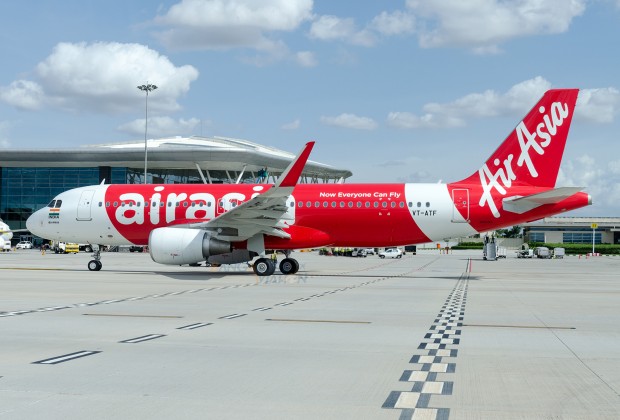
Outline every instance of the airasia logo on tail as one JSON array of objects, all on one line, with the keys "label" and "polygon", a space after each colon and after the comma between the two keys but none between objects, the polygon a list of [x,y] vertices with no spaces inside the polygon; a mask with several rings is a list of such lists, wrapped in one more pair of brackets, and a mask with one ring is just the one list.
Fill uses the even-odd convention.
[{"label": "airasia logo on tail", "polygon": [[545,150],[552,142],[558,130],[569,115],[569,106],[565,103],[553,102],[546,115],[544,106],[539,106],[539,113],[543,115],[542,121],[536,127],[535,132],[531,132],[522,120],[515,129],[520,151],[516,164],[517,168],[515,170],[514,154],[510,154],[502,161],[497,157],[493,162],[495,172],[485,163],[478,171],[483,192],[479,202],[480,207],[487,205],[495,218],[499,218],[500,214],[493,199],[493,191],[505,196],[512,185],[518,178],[519,169],[525,165],[531,177],[536,178],[540,175],[532,160],[532,151],[539,155],[545,155]]}]

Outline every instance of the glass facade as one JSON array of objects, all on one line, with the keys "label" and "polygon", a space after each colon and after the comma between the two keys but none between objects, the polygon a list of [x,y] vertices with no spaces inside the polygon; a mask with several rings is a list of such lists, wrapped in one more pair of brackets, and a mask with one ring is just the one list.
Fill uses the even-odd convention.
[{"label": "glass facade", "polygon": [[[563,234],[563,242],[566,243],[589,244],[592,244],[592,232],[567,232]],[[596,244],[602,244],[602,233],[595,233],[594,240]]]},{"label": "glass facade", "polygon": [[0,168],[0,218],[13,229],[26,229],[26,220],[33,212],[45,206],[58,194],[69,189],[78,187],[98,184],[105,178],[107,183],[127,183],[128,168],[97,167],[93,168],[31,168],[17,167],[15,168]]}]

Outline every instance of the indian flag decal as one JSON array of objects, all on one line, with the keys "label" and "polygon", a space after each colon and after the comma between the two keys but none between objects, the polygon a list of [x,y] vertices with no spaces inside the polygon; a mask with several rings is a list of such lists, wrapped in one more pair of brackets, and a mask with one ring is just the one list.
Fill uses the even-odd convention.
[{"label": "indian flag decal", "polygon": [[58,219],[60,210],[59,208],[50,208],[48,218],[51,219]]}]

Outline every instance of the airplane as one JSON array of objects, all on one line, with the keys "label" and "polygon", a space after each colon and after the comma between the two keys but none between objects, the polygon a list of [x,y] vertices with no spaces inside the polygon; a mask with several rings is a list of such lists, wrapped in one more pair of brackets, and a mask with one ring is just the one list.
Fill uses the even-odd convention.
[{"label": "airplane", "polygon": [[0,251],[4,251],[6,248],[10,249],[11,240],[13,236],[13,232],[10,230],[9,226],[0,219]]},{"label": "airplane", "polygon": [[19,229],[13,230],[0,218],[0,251],[10,250],[11,246],[11,239],[13,238],[13,234],[17,232],[26,232],[28,229]]},{"label": "airplane", "polygon": [[77,188],[59,194],[47,206],[35,212],[27,221],[27,227],[33,233],[46,239],[93,244],[95,251],[87,269],[94,271],[102,269],[99,245],[147,245],[152,259],[158,263],[172,265],[194,265],[198,263],[229,264],[254,261],[252,267],[257,276],[269,276],[275,272],[277,263],[265,257],[268,250],[287,250],[286,257],[278,264],[281,274],[295,274],[299,268],[298,261],[290,257],[290,250],[323,247],[386,247],[433,242],[451,237],[461,237],[531,221],[590,205],[592,198],[579,187],[555,187],[559,169],[578,95],[579,89],[554,89],[548,91],[478,170],[463,180],[451,183],[325,184],[297,184],[315,142],[308,142],[274,184],[104,184]]}]

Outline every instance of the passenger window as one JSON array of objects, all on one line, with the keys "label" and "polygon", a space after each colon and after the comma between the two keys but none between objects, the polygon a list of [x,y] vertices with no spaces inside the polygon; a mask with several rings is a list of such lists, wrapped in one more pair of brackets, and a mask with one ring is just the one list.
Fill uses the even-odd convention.
[{"label": "passenger window", "polygon": [[105,205],[106,207],[110,207],[110,202],[106,202]]},{"label": "passenger window", "polygon": [[382,202],[382,206],[383,208],[387,208],[388,207],[387,202],[383,201],[385,202]]},{"label": "passenger window", "polygon": [[391,202],[391,208],[395,208],[396,207],[396,203],[395,202]]},{"label": "passenger window", "polygon": [[160,207],[164,207],[165,203],[164,202],[160,202]]},{"label": "passenger window", "polygon": [[426,202],[426,206],[427,208],[430,207],[430,202]]},{"label": "passenger window", "polygon": [[121,207],[125,207],[125,202],[121,202]]},{"label": "passenger window", "polygon": [[102,207],[103,205],[102,201],[101,203],[100,201],[98,204],[99,207]]},{"label": "passenger window", "polygon": [[157,206],[157,202],[153,201],[155,202],[152,202],[152,207],[156,207]]},{"label": "passenger window", "polygon": [[404,202],[400,202],[399,205],[400,208],[404,208],[405,207],[405,203]]},{"label": "passenger window", "polygon": [[340,207],[343,208],[345,207],[345,204],[342,200],[340,203]]},{"label": "passenger window", "polygon": [[115,201],[113,204],[113,207],[116,207],[114,208],[118,207],[118,202]]},{"label": "passenger window", "polygon": [[335,208],[337,205],[338,204],[334,201],[333,200],[331,204],[332,208]]},{"label": "passenger window", "polygon": [[138,202],[136,203],[137,207],[141,207],[141,202]]},{"label": "passenger window", "polygon": [[311,207],[312,204],[311,201],[307,201],[306,205],[307,207]]},{"label": "passenger window", "polygon": [[362,206],[362,202],[360,201],[358,201],[356,205],[357,205],[357,208],[361,208]]},{"label": "passenger window", "polygon": [[375,201],[374,203],[374,207],[377,208],[379,207],[379,203]]},{"label": "passenger window", "polygon": [[212,205],[212,203],[211,202],[207,202],[207,207],[211,207]]},{"label": "passenger window", "polygon": [[418,208],[421,207],[421,202],[417,202],[417,206]]},{"label": "passenger window", "polygon": [[199,203],[199,207],[203,207],[203,204],[205,203],[201,202]]},{"label": "passenger window", "polygon": [[348,203],[348,207],[351,208],[353,207],[353,202],[349,201]]},{"label": "passenger window", "polygon": [[366,208],[370,208],[370,202],[366,201],[368,202],[365,202],[365,206]]},{"label": "passenger window", "polygon": [[326,201],[323,202],[323,207],[326,208],[328,207],[328,202]]},{"label": "passenger window", "polygon": [[413,203],[412,202],[408,202],[408,206],[411,207],[413,207]]},{"label": "passenger window", "polygon": [[315,206],[316,208],[320,207],[320,202],[318,201],[315,202]]},{"label": "passenger window", "polygon": [[301,201],[298,202],[298,207],[301,208],[303,207],[303,202]]},{"label": "passenger window", "polygon": [[183,202],[183,207],[186,207],[184,208],[188,207],[188,203],[187,202]]},{"label": "passenger window", "polygon": [[175,205],[175,207],[180,207],[180,202],[176,202]]},{"label": "passenger window", "polygon": [[195,201],[194,203],[193,201],[191,204],[192,207],[195,207],[196,205]]},{"label": "passenger window", "polygon": [[294,206],[294,202],[291,202],[290,205],[291,208],[295,207]]}]

